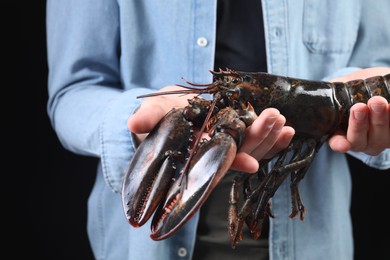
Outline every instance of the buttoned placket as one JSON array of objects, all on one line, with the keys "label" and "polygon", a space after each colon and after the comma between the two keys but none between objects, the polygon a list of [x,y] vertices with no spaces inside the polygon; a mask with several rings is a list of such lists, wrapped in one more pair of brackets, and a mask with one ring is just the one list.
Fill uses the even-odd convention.
[{"label": "buttoned placket", "polygon": [[[273,1],[264,0],[262,5],[263,7],[266,47],[267,45],[267,60],[268,72],[273,74],[286,75],[288,74],[288,60],[287,13],[287,0],[271,0]],[[271,259],[291,259],[293,245],[292,232],[292,227],[291,220],[281,217],[276,220],[271,219],[270,234],[270,255]],[[290,204],[291,198],[289,190],[289,185],[286,180],[279,188],[271,201],[272,205],[278,216],[288,216],[289,214]]]}]

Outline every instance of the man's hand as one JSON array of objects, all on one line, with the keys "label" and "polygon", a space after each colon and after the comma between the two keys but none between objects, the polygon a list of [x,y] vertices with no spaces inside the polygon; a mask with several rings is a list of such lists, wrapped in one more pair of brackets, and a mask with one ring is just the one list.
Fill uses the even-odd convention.
[{"label": "man's hand", "polygon": [[288,146],[295,133],[294,129],[288,126],[285,126],[286,120],[284,116],[276,109],[272,108],[269,108],[264,110],[254,122],[253,124],[246,129],[244,142],[239,150],[235,159],[232,165],[232,169],[250,173],[254,173],[259,169],[258,160],[265,159],[271,158],[279,152]]},{"label": "man's hand", "polygon": [[[137,145],[144,140],[146,136],[169,111],[173,108],[179,108],[184,107],[188,104],[188,100],[196,96],[192,94],[184,95],[180,94],[176,95],[169,95],[164,95],[146,98],[138,109],[128,120],[127,124],[130,131],[134,134],[136,139]],[[177,90],[182,90],[185,88],[174,86],[166,86],[157,92],[163,92]]]},{"label": "man's hand", "polygon": [[[350,113],[349,124],[347,133],[337,133],[331,137],[328,142],[331,149],[337,152],[346,152],[350,150],[352,151],[363,152],[369,155],[377,155],[385,149],[390,147],[390,106],[386,99],[382,97],[376,96],[369,99],[368,104],[359,103],[352,106]],[[383,75],[390,73],[390,68],[371,68],[357,71],[340,78],[333,79],[332,82],[344,82],[359,79],[363,79],[374,76]]]}]

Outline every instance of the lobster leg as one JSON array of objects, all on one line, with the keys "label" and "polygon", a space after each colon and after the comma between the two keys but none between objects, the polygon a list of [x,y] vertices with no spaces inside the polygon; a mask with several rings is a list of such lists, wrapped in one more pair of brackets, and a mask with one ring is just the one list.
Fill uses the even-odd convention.
[{"label": "lobster leg", "polygon": [[[291,185],[292,203],[292,213],[290,214],[290,218],[294,218],[300,211],[300,217],[303,221],[305,213],[305,208],[301,202],[299,193],[298,188],[298,183],[304,176],[313,159],[318,147],[322,146],[319,144],[318,146],[316,139],[309,139],[305,141],[306,146],[307,145],[306,149],[302,152],[302,142],[298,139],[292,141],[292,144],[290,144],[293,154],[289,162],[286,164],[279,167],[274,166],[274,167],[269,174],[274,176],[274,181],[269,189],[269,193],[266,197],[267,201],[272,197],[278,188],[290,173],[293,178]],[[287,150],[284,152],[287,153]]]},{"label": "lobster leg", "polygon": [[[242,235],[241,230],[243,221],[241,222],[240,222],[238,214],[239,192],[239,190],[249,177],[250,176],[244,173],[240,173],[240,174],[236,176],[233,180],[233,183],[230,192],[229,200],[228,221],[228,229],[232,242],[232,247],[234,248],[236,244],[232,241],[238,240],[242,240]],[[248,210],[247,215],[249,215],[249,211]],[[247,199],[246,197],[245,200]]]},{"label": "lobster leg", "polygon": [[[281,152],[271,171],[267,174],[255,189],[249,194],[236,218],[235,216],[237,209],[238,198],[236,197],[232,200],[233,204],[234,214],[228,214],[235,217],[230,220],[234,223],[230,223],[230,233],[233,249],[242,238],[241,230],[243,226],[244,220],[248,220],[248,225],[255,239],[260,238],[264,218],[268,216],[274,217],[270,209],[270,205],[269,201],[286,178],[291,174],[292,178],[291,186],[293,210],[289,217],[293,218],[300,212],[302,221],[304,217],[305,209],[300,199],[298,188],[298,183],[304,176],[314,157],[317,147],[321,146],[313,138],[305,142],[306,146],[304,151],[302,151],[303,144],[298,138],[289,145],[289,148]],[[233,195],[238,194],[235,190]],[[247,178],[254,178],[254,175]],[[232,184],[237,188],[237,184]]]},{"label": "lobster leg", "polygon": [[[242,238],[242,231],[243,225],[245,222],[256,240],[260,236],[263,220],[256,216],[256,213],[253,209],[257,204],[269,177],[265,172],[263,167],[266,163],[264,160],[264,163],[260,162],[260,168],[256,175],[251,175],[245,174],[237,177],[232,185],[230,202],[229,217],[229,232],[231,239],[232,249]],[[238,188],[244,184],[244,201],[240,211],[238,213],[238,205],[239,195]],[[251,187],[250,188],[252,179],[256,179],[257,186],[253,191]],[[268,204],[264,214],[273,217]],[[260,231],[257,233],[255,232],[255,228]]]},{"label": "lobster leg", "polygon": [[290,184],[292,203],[292,211],[289,217],[293,218],[300,214],[300,218],[303,222],[306,212],[306,209],[303,204],[299,192],[298,185],[300,181],[304,178],[311,163],[314,158],[315,154],[323,144],[325,139],[323,140],[317,140],[312,138],[305,140],[306,147],[304,152],[299,149],[295,150],[296,156],[295,161],[301,160],[306,164],[302,168],[298,170],[291,173],[291,184]]},{"label": "lobster leg", "polygon": [[[240,173],[234,180],[231,188],[229,200],[228,229],[230,236],[232,240],[232,247],[235,247],[236,241],[240,241],[242,238],[242,232],[241,232],[244,222],[246,223],[248,227],[251,227],[256,220],[253,209],[254,202],[255,204],[258,199],[258,194],[253,192],[253,185],[259,185],[262,183],[266,176],[262,168],[260,168],[256,175],[250,175],[246,173]],[[243,201],[244,204],[241,208],[240,213],[238,209],[240,201],[239,190],[242,186],[244,198]],[[260,190],[258,186],[257,186],[257,190]]]},{"label": "lobster leg", "polygon": [[[269,200],[274,194],[281,183],[285,178],[283,174],[280,178],[275,178],[275,173],[283,164],[288,153],[287,150],[281,152],[278,159],[270,173],[265,176],[264,180],[255,190],[253,195],[256,199],[256,204],[253,205],[254,217],[249,227],[254,239],[258,239],[261,235],[263,225],[265,217],[269,216],[274,217],[272,213],[270,208],[270,204]],[[264,166],[262,171],[265,172]],[[286,171],[284,174],[288,174]]]}]

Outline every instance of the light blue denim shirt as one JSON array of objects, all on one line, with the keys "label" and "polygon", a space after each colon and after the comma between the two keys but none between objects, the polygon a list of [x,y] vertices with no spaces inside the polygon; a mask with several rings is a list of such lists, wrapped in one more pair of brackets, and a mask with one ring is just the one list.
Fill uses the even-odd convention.
[{"label": "light blue denim shirt", "polygon": [[[216,38],[216,0],[178,0],[166,1],[144,0],[47,0],[47,26],[49,81],[49,93],[48,112],[54,129],[65,148],[78,154],[99,157],[100,163],[95,184],[88,203],[88,233],[96,259],[191,259],[197,223],[197,215],[176,234],[168,239],[156,242],[149,238],[150,228],[149,224],[137,229],[128,224],[121,207],[120,191],[122,178],[135,149],[131,135],[127,128],[127,120],[141,101],[136,96],[154,91],[165,86],[180,83],[182,76],[193,82],[206,83],[211,81],[209,70],[213,68]],[[390,1],[346,0],[262,0],[268,69],[269,73],[312,79],[326,79],[345,74],[359,68],[378,66],[390,66]],[[325,144],[317,156],[305,178],[300,183],[301,195],[308,214],[303,222],[298,219],[289,219],[291,198],[288,183],[283,183],[272,200],[272,208],[276,218],[270,221],[270,259],[353,259],[352,229],[350,216],[351,182],[345,155],[333,152]],[[375,157],[357,153],[352,154],[368,165],[383,169],[390,168],[390,152],[388,150]]]}]

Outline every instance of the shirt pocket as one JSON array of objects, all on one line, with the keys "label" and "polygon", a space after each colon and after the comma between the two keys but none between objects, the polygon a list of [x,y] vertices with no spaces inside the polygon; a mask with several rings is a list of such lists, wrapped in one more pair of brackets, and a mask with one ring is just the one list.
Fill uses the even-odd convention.
[{"label": "shirt pocket", "polygon": [[361,5],[360,1],[354,0],[305,0],[304,3],[303,26],[303,42],[310,52],[320,54],[344,53],[349,52],[352,50],[356,41],[358,31],[361,9]]}]

